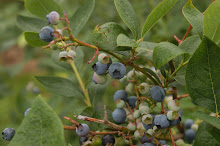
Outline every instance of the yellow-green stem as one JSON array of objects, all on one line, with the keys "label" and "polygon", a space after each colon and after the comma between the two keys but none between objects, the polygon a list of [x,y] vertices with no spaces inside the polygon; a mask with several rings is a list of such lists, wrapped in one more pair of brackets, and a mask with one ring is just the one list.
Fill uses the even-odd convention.
[{"label": "yellow-green stem", "polygon": [[85,103],[89,106],[91,106],[91,102],[89,96],[88,91],[85,87],[83,82],[79,74],[77,69],[73,60],[69,61],[69,62],[73,70],[74,71],[78,81],[84,94],[86,99],[85,98]]}]

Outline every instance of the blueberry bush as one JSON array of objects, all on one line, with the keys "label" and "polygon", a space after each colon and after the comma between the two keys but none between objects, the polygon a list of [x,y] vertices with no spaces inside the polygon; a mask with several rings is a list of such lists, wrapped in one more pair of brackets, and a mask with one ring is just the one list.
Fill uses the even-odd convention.
[{"label": "blueberry bush", "polygon": [[[220,63],[219,59],[220,51],[220,0],[211,0],[202,11],[196,7],[193,1],[164,0],[158,1],[156,6],[146,13],[141,1],[117,0],[107,2],[110,8],[101,1],[87,0],[80,2],[79,7],[74,9],[69,6],[79,2],[72,1],[65,6],[61,6],[59,0],[24,0],[25,9],[28,11],[28,15],[17,15],[17,25],[24,30],[24,38],[31,47],[39,49],[41,54],[46,54],[47,59],[43,62],[65,75],[56,74],[45,76],[35,75],[34,79],[46,92],[41,92],[38,86],[29,85],[34,94],[39,95],[29,102],[22,102],[22,93],[20,97],[18,104],[22,105],[23,119],[19,127],[9,127],[2,130],[2,138],[8,142],[9,146],[36,146],[40,145],[51,146],[100,145],[111,146],[116,145],[121,146],[128,145],[132,146],[137,145],[150,146],[157,145],[188,146],[192,145],[199,146],[220,146]],[[91,15],[97,9],[96,3],[103,3],[101,11],[115,11],[114,16],[105,16],[112,19],[100,24],[99,15]],[[188,28],[179,28],[186,20]],[[93,30],[85,27],[87,23],[91,23]],[[134,3],[141,3],[137,9]],[[151,1],[143,4],[150,4],[155,2]],[[157,33],[155,28],[163,31]],[[117,22],[107,22],[114,20]]]}]

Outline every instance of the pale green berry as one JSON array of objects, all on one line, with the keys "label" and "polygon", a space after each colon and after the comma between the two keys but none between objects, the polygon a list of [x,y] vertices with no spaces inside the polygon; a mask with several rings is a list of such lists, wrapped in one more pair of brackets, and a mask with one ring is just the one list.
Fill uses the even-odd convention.
[{"label": "pale green berry", "polygon": [[142,122],[138,122],[137,125],[137,129],[141,130],[146,131],[146,130],[143,125]]},{"label": "pale green berry", "polygon": [[138,87],[139,92],[143,95],[146,94],[148,94],[150,90],[150,86],[146,83],[141,83]]},{"label": "pale green berry", "polygon": [[148,129],[146,133],[148,135],[146,136],[152,137],[154,134],[154,130],[152,129]]},{"label": "pale green berry", "polygon": [[191,129],[194,129],[192,130],[197,131],[199,126],[198,124],[192,124]]},{"label": "pale green berry", "polygon": [[143,115],[142,118],[142,122],[147,125],[154,123],[153,122],[153,118],[151,114],[146,114],[148,115]]},{"label": "pale green berry", "polygon": [[148,106],[140,106],[142,107],[139,106],[140,113],[143,114],[149,114],[150,109],[149,108]]},{"label": "pale green berry", "polygon": [[127,78],[127,76],[125,76],[121,79],[120,80],[120,81],[122,84],[126,84]]},{"label": "pale green berry", "polygon": [[62,61],[67,62],[68,59],[67,54],[68,56],[68,52],[64,51],[63,51],[59,53],[59,61]]},{"label": "pale green berry", "polygon": [[139,110],[135,110],[133,113],[133,117],[136,119],[138,119],[141,115],[141,114]]},{"label": "pale green berry", "polygon": [[76,52],[73,50],[69,50],[68,55],[68,59],[69,57],[72,61],[76,56]]},{"label": "pale green berry", "polygon": [[127,128],[131,131],[135,131],[136,129],[136,124],[135,123],[129,122],[129,125],[128,123]]},{"label": "pale green berry", "polygon": [[177,100],[170,100],[168,103],[168,108],[169,110],[178,111],[180,109],[179,105],[180,107],[180,102]]},{"label": "pale green berry", "polygon": [[136,130],[134,133],[134,137],[138,139],[140,139],[143,135],[145,133],[140,130]]},{"label": "pale green berry", "polygon": [[179,115],[177,111],[168,111],[167,113],[167,117],[169,120],[173,120],[178,119]]},{"label": "pale green berry", "polygon": [[105,84],[107,81],[107,76],[105,75],[99,75],[94,72],[92,81],[96,84]]},{"label": "pale green berry", "polygon": [[108,64],[110,62],[109,57],[109,56],[104,53],[100,53],[102,54],[99,54],[98,59],[99,62],[103,64]]},{"label": "pale green berry", "polygon": [[124,108],[126,105],[124,101],[125,100],[121,100],[120,98],[118,99],[117,99],[115,103],[116,103],[117,108]]},{"label": "pale green berry", "polygon": [[[132,70],[128,72],[127,75],[127,80],[133,80],[134,78],[134,71]],[[137,71],[135,71],[135,76],[137,73]]]},{"label": "pale green berry", "polygon": [[179,139],[176,141],[174,142],[179,146],[185,146],[185,142],[181,139]]},{"label": "pale green berry", "polygon": [[130,121],[134,121],[135,119],[132,114],[128,114],[130,115],[127,115],[127,119]]},{"label": "pale green berry", "polygon": [[57,42],[56,44],[59,48],[63,48],[64,46],[65,45],[61,42]]},{"label": "pale green berry", "polygon": [[155,126],[154,125],[153,130],[155,134],[159,129],[158,130],[157,126]]},{"label": "pale green berry", "polygon": [[135,89],[133,84],[131,83],[130,83],[126,86],[125,91],[130,94],[131,94],[131,95],[135,93]]},{"label": "pale green berry", "polygon": [[149,107],[148,103],[144,101],[142,101],[141,103],[140,101],[139,108],[142,106],[148,106]]},{"label": "pale green berry", "polygon": [[164,102],[167,106],[168,104],[168,102],[172,100],[173,100],[173,96],[171,95],[167,96],[166,96],[164,100]]}]

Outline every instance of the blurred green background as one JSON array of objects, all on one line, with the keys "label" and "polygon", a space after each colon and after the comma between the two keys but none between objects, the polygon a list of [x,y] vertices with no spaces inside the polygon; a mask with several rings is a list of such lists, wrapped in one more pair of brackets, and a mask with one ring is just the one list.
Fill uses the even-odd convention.
[{"label": "blurred green background", "polygon": [[[22,25],[17,25],[17,16],[20,15],[30,16],[31,14],[25,10],[23,0],[1,0],[0,3],[0,72],[0,131],[7,127],[12,127],[17,130],[24,117],[24,111],[31,106],[38,93],[42,94],[47,102],[54,110],[61,119],[63,115],[72,117],[79,105],[78,103],[83,103],[83,99],[68,98],[53,94],[44,88],[35,80],[33,76],[58,76],[67,78],[73,81],[77,88],[79,86],[73,72],[68,65],[64,64],[60,65],[54,57],[55,53],[50,50],[41,50],[41,48],[35,48],[28,45],[24,38]],[[92,75],[92,64],[88,65],[87,63],[94,53],[94,51],[88,48],[81,47],[77,52],[76,65],[86,85],[88,85],[91,99],[96,111],[103,111],[103,105],[106,104],[109,110],[114,110],[115,106],[112,99],[114,92],[119,89],[122,89],[126,86],[119,83],[121,82],[114,80],[108,80],[108,84],[101,86],[91,83]],[[172,35],[176,35],[181,39],[189,25],[188,23],[182,14],[182,8],[187,0],[180,0],[173,9],[160,20],[146,36],[145,40],[153,42],[169,41],[177,44]],[[108,22],[116,22],[120,24],[129,32],[129,30],[122,21],[116,11],[113,0],[96,0],[96,5],[91,17],[83,30],[79,35],[79,39],[91,43],[91,34],[96,25],[101,25]],[[161,0],[130,0],[131,3],[140,20],[141,25],[142,27],[147,16],[151,11]],[[71,16],[83,2],[80,0],[56,0],[63,8],[67,12],[67,16]],[[78,137],[71,131],[65,131],[66,142],[74,145],[78,145]],[[194,4],[202,13],[211,2],[211,0],[194,0]],[[184,99],[184,103],[182,106],[185,110],[184,112],[195,110],[195,106],[191,103],[190,99]],[[9,143],[0,138],[0,145],[6,145]],[[184,114],[185,118],[194,118],[192,114]],[[62,120],[64,124],[69,125],[71,124],[67,121]],[[197,34],[193,31],[189,34],[191,35]],[[118,60],[113,59],[113,62]]]}]

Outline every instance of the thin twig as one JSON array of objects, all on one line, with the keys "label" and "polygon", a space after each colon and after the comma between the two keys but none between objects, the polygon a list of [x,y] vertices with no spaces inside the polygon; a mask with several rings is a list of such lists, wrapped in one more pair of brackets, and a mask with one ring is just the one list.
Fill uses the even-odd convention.
[{"label": "thin twig", "polygon": [[172,141],[173,146],[175,146],[176,145],[174,139],[170,128],[168,128],[168,129],[170,136],[170,137]]}]

